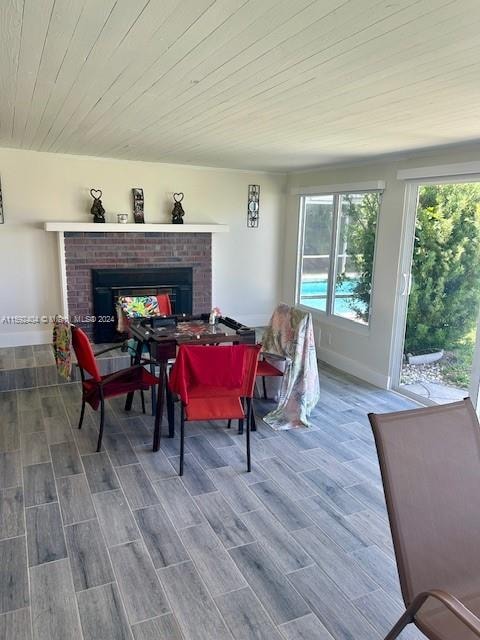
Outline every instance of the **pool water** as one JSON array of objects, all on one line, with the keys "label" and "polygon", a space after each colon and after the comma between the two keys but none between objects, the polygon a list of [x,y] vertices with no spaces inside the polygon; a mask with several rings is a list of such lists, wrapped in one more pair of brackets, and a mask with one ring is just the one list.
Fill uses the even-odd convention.
[{"label": "pool water", "polygon": [[[314,281],[305,281],[301,283],[300,302],[306,306],[324,311],[326,310],[327,280],[316,280]],[[336,294],[344,297],[335,299],[334,308],[335,313],[339,315],[350,317],[355,315],[348,301],[355,299],[352,293],[357,283],[357,280],[348,280],[336,286]],[[355,303],[360,307],[366,308],[364,304],[359,301]],[[305,296],[320,296],[317,298],[311,298]]]}]

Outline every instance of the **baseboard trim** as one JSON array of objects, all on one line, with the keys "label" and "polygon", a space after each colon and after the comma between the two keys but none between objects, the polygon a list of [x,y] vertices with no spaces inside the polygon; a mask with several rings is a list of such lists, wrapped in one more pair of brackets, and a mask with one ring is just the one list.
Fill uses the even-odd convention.
[{"label": "baseboard trim", "polygon": [[48,344],[52,342],[52,328],[50,325],[47,329],[40,329],[7,333],[0,333],[0,347],[9,347],[26,346]]},{"label": "baseboard trim", "polygon": [[319,348],[318,353],[319,359],[332,366],[340,370],[350,374],[383,389],[389,389],[391,383],[390,376],[382,374],[367,367],[363,364],[359,362],[325,348]]}]

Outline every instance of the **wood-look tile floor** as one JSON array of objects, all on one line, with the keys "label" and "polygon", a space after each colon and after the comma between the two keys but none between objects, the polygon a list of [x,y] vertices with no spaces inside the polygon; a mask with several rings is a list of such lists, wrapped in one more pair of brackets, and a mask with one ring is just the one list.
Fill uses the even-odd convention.
[{"label": "wood-look tile floor", "polygon": [[[76,384],[0,393],[0,640],[224,640],[380,640],[403,610],[373,441],[366,413],[410,408],[413,403],[322,366],[321,377],[322,394],[311,428],[277,433],[261,422],[252,437],[253,469],[249,475],[245,468],[244,437],[220,425],[187,424],[185,476],[178,478],[178,439],[163,438],[161,452],[151,452],[152,418],[141,414],[137,404],[129,415],[123,412],[123,400],[109,402],[103,452],[95,453],[98,416],[88,411],[82,431],[76,430],[80,395]],[[400,636],[404,640],[424,637],[411,626]],[[257,413],[262,416],[267,405],[257,400]]]}]

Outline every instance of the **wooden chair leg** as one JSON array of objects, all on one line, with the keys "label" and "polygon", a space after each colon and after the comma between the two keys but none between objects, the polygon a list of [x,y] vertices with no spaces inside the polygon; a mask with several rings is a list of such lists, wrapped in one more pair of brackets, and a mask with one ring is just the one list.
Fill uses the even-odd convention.
[{"label": "wooden chair leg", "polygon": [[185,420],[184,409],[182,405],[181,412],[180,435],[180,464],[179,475],[181,476],[183,475],[184,457],[184,432]]},{"label": "wooden chair leg", "polygon": [[105,411],[105,406],[104,399],[102,396],[101,400],[100,417],[100,423],[99,436],[97,446],[97,452],[100,452],[101,448],[104,427]]},{"label": "wooden chair leg", "polygon": [[227,428],[230,429],[231,427],[231,419],[229,419],[227,424]]},{"label": "wooden chair leg", "polygon": [[82,396],[82,404],[79,422],[78,427],[78,429],[81,429],[83,422],[85,410],[85,406],[86,404],[84,399]]},{"label": "wooden chair leg", "polygon": [[268,399],[267,396],[266,383],[265,376],[262,376],[262,380],[263,390],[264,399]]},{"label": "wooden chair leg", "polygon": [[143,388],[141,391],[140,389],[141,399],[142,413],[144,414],[146,413],[145,406],[145,400]]},{"label": "wooden chair leg", "polygon": [[238,422],[238,434],[241,435],[243,434],[244,421],[243,419],[239,419]]},{"label": "wooden chair leg", "polygon": [[247,406],[246,429],[246,443],[247,465],[247,472],[251,472],[251,462],[250,439],[250,430],[251,408],[251,400],[247,398]]}]

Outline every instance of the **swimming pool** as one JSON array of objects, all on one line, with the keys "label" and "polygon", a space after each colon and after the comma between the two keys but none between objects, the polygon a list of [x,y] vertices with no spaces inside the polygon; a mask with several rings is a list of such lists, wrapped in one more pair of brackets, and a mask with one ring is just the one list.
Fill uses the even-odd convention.
[{"label": "swimming pool", "polygon": [[[327,280],[309,280],[301,282],[300,303],[315,309],[326,311],[327,284]],[[357,280],[348,280],[336,286],[336,295],[341,297],[336,297],[334,305],[334,312],[339,315],[349,317],[356,316],[350,304],[355,298],[352,294],[354,289],[358,282]],[[365,310],[367,305],[355,299],[355,305]],[[309,296],[319,296],[313,298]]]}]

